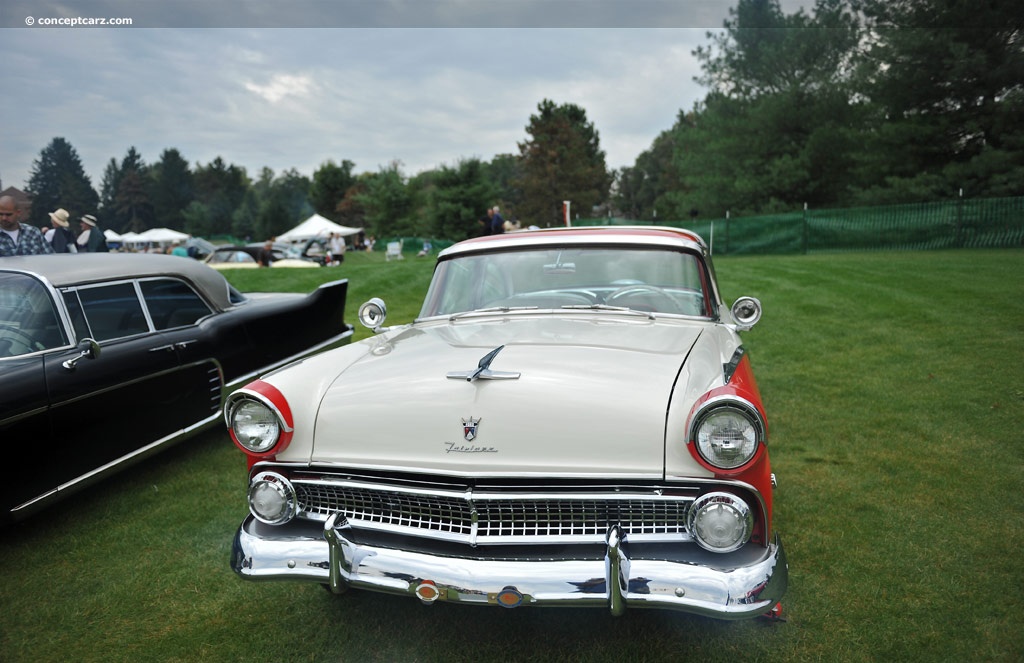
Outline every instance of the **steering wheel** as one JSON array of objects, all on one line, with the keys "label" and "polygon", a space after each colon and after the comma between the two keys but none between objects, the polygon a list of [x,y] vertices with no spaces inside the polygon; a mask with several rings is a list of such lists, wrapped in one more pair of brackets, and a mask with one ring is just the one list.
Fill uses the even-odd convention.
[{"label": "steering wheel", "polygon": [[36,340],[30,335],[15,326],[0,323],[0,356],[16,356],[33,352],[38,349]]},{"label": "steering wheel", "polygon": [[664,312],[671,312],[679,310],[679,302],[669,292],[658,286],[647,284],[632,284],[621,287],[609,294],[605,301],[606,305],[615,306],[614,301],[619,298],[623,298],[647,292],[651,293],[668,304],[668,308],[658,306],[656,310]]}]

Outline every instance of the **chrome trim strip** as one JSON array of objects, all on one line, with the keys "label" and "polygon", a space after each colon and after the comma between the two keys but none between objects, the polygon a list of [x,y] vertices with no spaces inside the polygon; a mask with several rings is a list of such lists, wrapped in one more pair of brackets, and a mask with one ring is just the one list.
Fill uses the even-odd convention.
[{"label": "chrome trim strip", "polygon": [[603,557],[582,553],[553,559],[540,552],[536,557],[494,560],[474,556],[445,556],[356,543],[350,523],[335,513],[322,528],[271,527],[263,525],[250,516],[239,527],[232,542],[231,567],[235,573],[246,580],[296,580],[326,584],[337,594],[355,588],[414,597],[416,588],[425,580],[435,583],[441,601],[498,606],[498,595],[511,589],[523,596],[522,605],[541,607],[599,607],[620,615],[627,607],[670,609],[724,619],[752,618],[767,612],[782,598],[788,583],[788,569],[784,550],[777,534],[767,547],[748,546],[735,553],[713,555],[690,543],[672,547],[671,551],[643,556],[645,546],[634,544],[627,548],[627,541],[610,529]]}]

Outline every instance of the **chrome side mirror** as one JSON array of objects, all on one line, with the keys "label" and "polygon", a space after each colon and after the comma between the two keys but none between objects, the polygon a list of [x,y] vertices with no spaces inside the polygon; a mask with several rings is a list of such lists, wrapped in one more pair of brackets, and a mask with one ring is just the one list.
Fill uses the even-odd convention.
[{"label": "chrome side mirror", "polygon": [[85,338],[76,346],[80,352],[78,355],[63,362],[63,367],[69,371],[74,371],[79,361],[83,359],[94,359],[99,357],[101,351],[100,346],[97,341],[91,338]]},{"label": "chrome side mirror", "polygon": [[745,331],[750,329],[760,320],[762,313],[762,307],[760,301],[756,298],[744,296],[736,300],[731,309],[732,316],[735,322],[737,331]]},{"label": "chrome side mirror", "polygon": [[373,298],[360,306],[358,313],[358,318],[361,324],[377,333],[387,330],[382,326],[386,318],[387,310],[384,301],[379,298]]}]

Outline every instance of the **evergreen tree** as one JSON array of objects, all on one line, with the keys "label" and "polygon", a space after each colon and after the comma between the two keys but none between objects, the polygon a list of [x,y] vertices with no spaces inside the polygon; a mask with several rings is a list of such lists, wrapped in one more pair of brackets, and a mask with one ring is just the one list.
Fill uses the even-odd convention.
[{"label": "evergreen tree", "polygon": [[[250,183],[244,168],[226,163],[219,156],[205,166],[198,164],[193,174],[197,201],[205,207],[205,214],[186,214],[187,233],[207,237],[231,233],[235,224],[234,213],[241,206]],[[202,224],[201,228],[193,224]]]},{"label": "evergreen tree", "polygon": [[860,39],[859,24],[842,0],[817,0],[813,17],[799,11],[791,15],[782,14],[777,0],[741,0],[725,23],[726,30],[713,38],[714,46],[695,50],[705,75],[696,79],[712,88],[706,99],[695,107],[691,124],[677,125],[675,166],[686,185],[667,198],[677,212],[695,208],[706,216],[721,216],[727,211],[750,213],[797,209],[805,202],[815,206],[836,205],[846,194],[847,174],[856,140],[851,130],[860,111],[851,100],[849,63]]},{"label": "evergreen tree", "polygon": [[164,150],[159,161],[150,168],[152,200],[155,215],[154,226],[181,230],[185,228],[184,211],[195,198],[193,177],[188,163],[177,149],[172,148]]},{"label": "evergreen tree", "polygon": [[118,174],[113,203],[114,218],[108,221],[111,227],[120,232],[128,231],[141,232],[154,226],[155,217],[153,204],[150,198],[150,188],[149,169],[134,147],[130,147],[122,161]]},{"label": "evergreen tree", "polygon": [[606,199],[611,181],[606,165],[604,152],[600,148],[598,133],[582,108],[574,104],[557,105],[552,101],[545,99],[538,106],[538,114],[531,117],[526,129],[530,137],[520,144],[520,172],[515,184],[523,193],[523,202],[516,211],[525,223],[546,226],[562,224],[562,202],[567,200],[586,217],[592,208]]},{"label": "evergreen tree", "polygon": [[64,138],[56,137],[41,152],[39,158],[34,161],[26,191],[32,198],[31,210],[23,221],[37,227],[50,226],[49,213],[64,207],[69,213],[71,218],[76,220],[85,214],[96,214],[99,198],[92,186],[75,149]]},{"label": "evergreen tree", "polygon": [[863,202],[905,202],[955,197],[961,187],[971,196],[1000,196],[1024,194],[1024,127],[1018,119],[1024,116],[1024,15],[1015,3],[967,3],[957,0],[862,0],[857,4],[867,18],[870,38],[859,62],[859,90],[871,102],[856,184]]}]

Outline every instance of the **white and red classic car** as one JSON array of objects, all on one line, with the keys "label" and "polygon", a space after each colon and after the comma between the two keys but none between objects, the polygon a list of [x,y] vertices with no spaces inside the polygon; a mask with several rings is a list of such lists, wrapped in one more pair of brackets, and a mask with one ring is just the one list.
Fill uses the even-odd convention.
[{"label": "white and red classic car", "polygon": [[788,575],[784,550],[772,525],[774,477],[769,465],[767,417],[739,333],[760,319],[760,302],[743,296],[730,308],[722,304],[706,243],[691,231],[649,227],[601,227],[526,231],[466,240],[441,252],[420,315],[412,324],[385,328],[385,303],[375,298],[360,307],[360,320],[378,332],[373,337],[292,365],[236,390],[224,407],[231,437],[249,458],[248,516],[235,534],[231,564],[237,574],[251,580],[306,579],[339,593],[355,588],[414,596],[424,603],[449,602],[503,606],[603,607],[618,615],[631,606],[674,609],[726,619],[778,614]]}]

